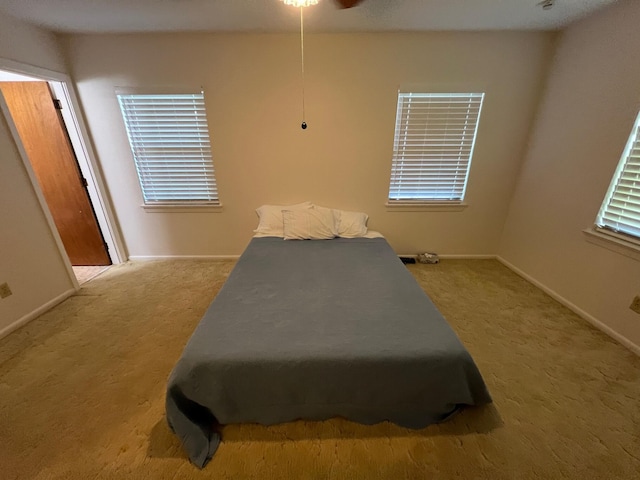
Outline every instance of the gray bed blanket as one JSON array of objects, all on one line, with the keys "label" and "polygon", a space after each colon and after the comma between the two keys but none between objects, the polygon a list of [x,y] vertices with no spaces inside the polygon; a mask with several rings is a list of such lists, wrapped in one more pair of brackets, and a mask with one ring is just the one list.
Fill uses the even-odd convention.
[{"label": "gray bed blanket", "polygon": [[167,420],[194,464],[202,468],[216,452],[220,437],[215,427],[219,424],[253,422],[268,425],[300,419],[321,420],[339,416],[364,424],[371,424],[387,420],[405,427],[420,428],[444,420],[465,405],[479,405],[492,401],[483,380],[472,358],[445,320],[384,239],[340,239],[313,241],[286,241],[279,238],[254,238],[250,243],[188,342],[168,381],[166,403]]}]

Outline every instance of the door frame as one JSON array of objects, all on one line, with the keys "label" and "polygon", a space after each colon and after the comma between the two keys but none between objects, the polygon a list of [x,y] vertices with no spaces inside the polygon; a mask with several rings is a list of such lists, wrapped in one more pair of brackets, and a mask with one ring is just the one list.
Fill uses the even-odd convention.
[{"label": "door frame", "polygon": [[[108,253],[114,265],[127,261],[127,253],[105,185],[86,127],[71,78],[66,74],[18,62],[0,57],[0,70],[40,79],[49,83],[55,96],[62,104],[62,116],[81,171],[87,182],[87,189],[101,231],[108,248]],[[71,278],[76,286],[77,281],[73,272],[71,264],[46,201],[12,119],[5,101],[0,91],[0,106],[6,118],[33,187]]]}]

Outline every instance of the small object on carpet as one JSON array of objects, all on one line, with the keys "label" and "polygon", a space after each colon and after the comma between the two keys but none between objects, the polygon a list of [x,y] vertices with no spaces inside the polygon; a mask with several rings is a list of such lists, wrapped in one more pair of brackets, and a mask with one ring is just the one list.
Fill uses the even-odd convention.
[{"label": "small object on carpet", "polygon": [[434,253],[427,252],[419,254],[418,255],[418,261],[419,263],[428,264],[435,264],[439,263],[439,257],[437,253]]}]

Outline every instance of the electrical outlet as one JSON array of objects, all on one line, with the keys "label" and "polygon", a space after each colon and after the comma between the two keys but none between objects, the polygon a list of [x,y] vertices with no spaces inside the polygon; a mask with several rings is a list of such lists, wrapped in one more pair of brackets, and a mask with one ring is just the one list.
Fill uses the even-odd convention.
[{"label": "electrical outlet", "polygon": [[12,295],[12,292],[8,284],[9,283],[4,283],[0,285],[0,298],[3,299]]},{"label": "electrical outlet", "polygon": [[639,314],[640,314],[640,295],[636,295],[633,300],[629,308],[633,311]]}]

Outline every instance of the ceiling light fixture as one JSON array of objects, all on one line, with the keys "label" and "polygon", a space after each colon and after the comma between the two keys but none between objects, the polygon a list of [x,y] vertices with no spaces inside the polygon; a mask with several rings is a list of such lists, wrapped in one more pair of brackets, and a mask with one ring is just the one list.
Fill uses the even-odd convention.
[{"label": "ceiling light fixture", "polygon": [[297,7],[306,7],[318,4],[318,0],[281,0],[287,5],[289,5]]},{"label": "ceiling light fixture", "polygon": [[303,17],[304,8],[310,6],[318,4],[318,0],[281,0],[287,5],[289,5],[300,8],[300,28],[301,50],[301,66],[302,88],[302,121],[301,128],[305,131],[307,128],[307,124],[305,120],[305,91],[304,58],[304,15]]}]

